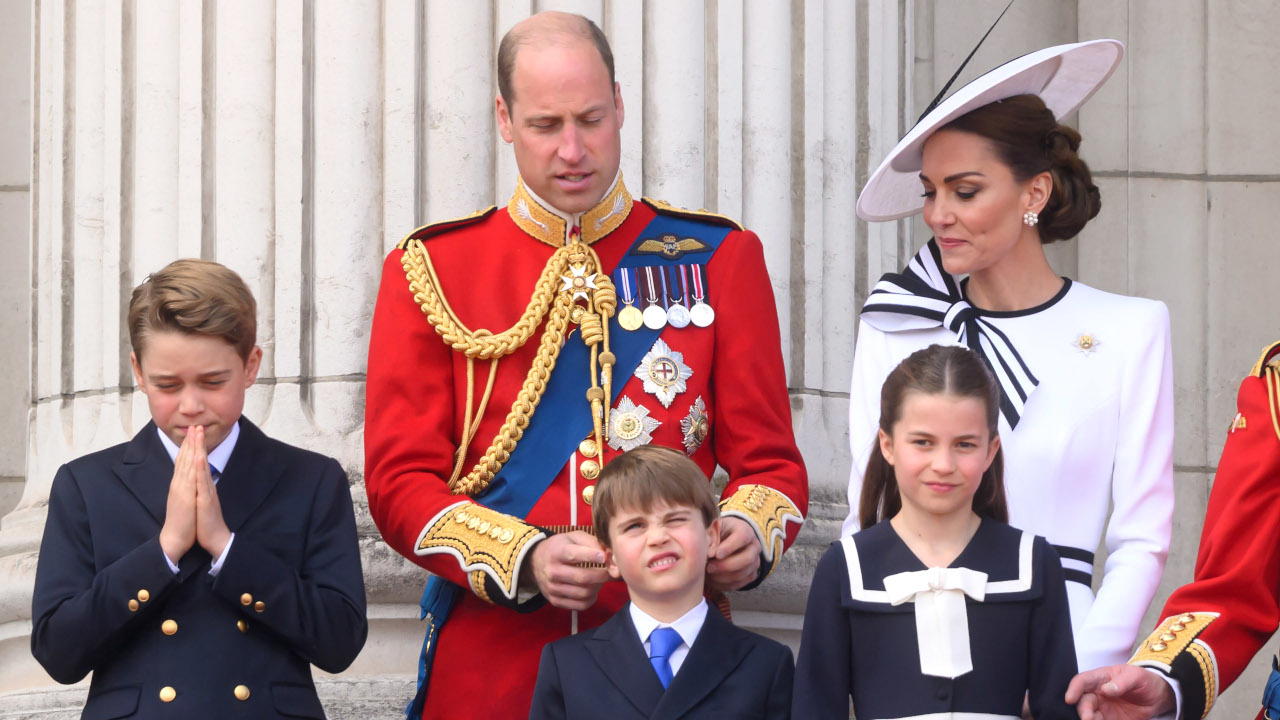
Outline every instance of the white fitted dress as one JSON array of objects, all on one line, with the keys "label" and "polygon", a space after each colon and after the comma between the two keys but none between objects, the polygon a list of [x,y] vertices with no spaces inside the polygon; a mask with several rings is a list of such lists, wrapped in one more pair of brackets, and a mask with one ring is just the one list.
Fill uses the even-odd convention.
[{"label": "white fitted dress", "polygon": [[[986,329],[982,342],[974,341],[973,324],[965,343],[947,326],[922,327],[918,317],[908,321],[915,329],[888,328],[883,312],[861,318],[855,356],[850,401],[850,439],[854,465],[849,488],[850,513],[842,534],[855,532],[863,474],[878,427],[881,385],[888,374],[906,356],[931,344],[978,344],[995,368],[1023,365],[1035,380],[1020,383],[1027,399],[1017,402],[1016,429],[1010,426],[1010,412],[1001,413],[1000,427],[1011,525],[1047,538],[1062,556],[1079,667],[1083,670],[1126,661],[1162,575],[1170,540],[1174,498],[1172,452],[1174,436],[1172,369],[1168,310],[1162,302],[1112,294],[1067,279],[1059,293],[1041,306],[1018,312],[990,312],[961,306]],[[1104,539],[1108,553],[1103,581],[1095,599],[1091,588],[1092,554]],[[912,262],[918,269],[921,259],[937,281],[938,255],[928,245]],[[994,357],[996,347],[1014,349],[1016,357]],[[1001,382],[1005,394],[1018,395],[1017,382]],[[962,284],[951,288],[963,295]]]}]

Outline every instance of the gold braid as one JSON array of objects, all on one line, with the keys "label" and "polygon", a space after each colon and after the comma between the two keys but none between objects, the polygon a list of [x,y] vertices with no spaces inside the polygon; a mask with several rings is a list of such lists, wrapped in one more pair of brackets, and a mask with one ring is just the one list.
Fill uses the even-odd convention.
[{"label": "gold braid", "polygon": [[[434,329],[451,348],[464,353],[468,361],[467,412],[463,434],[449,486],[454,494],[476,495],[484,490],[509,458],[523,434],[541,398],[564,341],[574,301],[573,288],[556,289],[571,264],[584,264],[587,273],[595,272],[599,287],[590,295],[588,304],[597,311],[584,313],[582,332],[592,351],[593,388],[587,395],[592,404],[597,440],[601,439],[599,400],[605,394],[596,384],[597,345],[605,342],[606,378],[614,355],[608,351],[607,321],[616,307],[616,292],[607,276],[600,272],[599,258],[591,247],[574,242],[558,249],[547,262],[526,311],[513,327],[497,335],[483,329],[470,330],[460,321],[444,297],[433,264],[421,241],[414,239],[406,246],[402,260],[411,293]],[[546,323],[536,355],[513,405],[497,435],[470,473],[461,478],[464,457],[489,400],[495,378],[498,359],[525,345],[546,315]],[[477,358],[491,360],[490,373],[482,401],[473,416],[471,408],[474,391],[474,363]],[[596,324],[588,330],[590,319]]]}]

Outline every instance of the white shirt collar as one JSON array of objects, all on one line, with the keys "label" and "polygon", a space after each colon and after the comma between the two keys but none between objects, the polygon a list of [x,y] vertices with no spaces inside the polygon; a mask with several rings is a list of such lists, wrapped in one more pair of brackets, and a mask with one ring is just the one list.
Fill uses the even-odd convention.
[{"label": "white shirt collar", "polygon": [[672,623],[662,623],[643,611],[633,601],[629,606],[631,618],[642,643],[647,642],[650,635],[654,630],[660,627],[670,627],[678,633],[687,647],[691,648],[706,619],[708,608],[705,598],[701,598],[696,606]]},{"label": "white shirt collar", "polygon": [[[236,444],[240,431],[238,419],[233,425],[227,437],[212,451],[208,455],[208,461],[220,474],[224,472],[226,464]],[[157,425],[157,432],[164,447],[172,461],[175,461],[180,449]]]}]

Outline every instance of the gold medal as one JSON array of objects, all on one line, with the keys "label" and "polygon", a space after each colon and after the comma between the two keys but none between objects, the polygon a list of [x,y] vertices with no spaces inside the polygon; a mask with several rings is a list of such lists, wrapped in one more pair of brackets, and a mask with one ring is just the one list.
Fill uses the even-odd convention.
[{"label": "gold medal", "polygon": [[638,329],[644,325],[643,316],[640,310],[628,303],[618,314],[618,323],[624,330],[633,331]]},{"label": "gold medal", "polygon": [[616,271],[617,279],[616,285],[621,286],[624,308],[619,311],[617,319],[620,326],[625,330],[632,331],[639,329],[643,324],[643,315],[639,309],[635,307],[635,291],[638,287],[638,275],[635,276],[636,282],[634,288],[632,282],[633,270],[629,268],[620,268]]}]

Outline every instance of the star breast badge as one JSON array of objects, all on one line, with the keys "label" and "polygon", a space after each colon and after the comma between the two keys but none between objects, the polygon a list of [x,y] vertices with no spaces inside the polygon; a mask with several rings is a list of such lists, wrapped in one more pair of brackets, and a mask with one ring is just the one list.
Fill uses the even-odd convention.
[{"label": "star breast badge", "polygon": [[664,407],[669,408],[676,395],[686,390],[688,378],[692,376],[692,371],[683,361],[682,353],[672,350],[660,337],[645,356],[633,374],[643,381],[644,391],[657,397]]},{"label": "star breast badge", "polygon": [[588,289],[597,289],[595,281],[596,273],[587,274],[585,265],[575,264],[570,267],[572,275],[561,276],[562,283],[561,292],[573,292],[573,299],[586,298]]},{"label": "star breast badge", "polygon": [[628,397],[622,396],[617,406],[610,415],[610,430],[608,444],[616,450],[624,452],[629,451],[652,442],[652,432],[660,426],[661,422],[649,416],[649,410],[642,405],[637,405]]},{"label": "star breast badge", "polygon": [[681,420],[681,426],[686,453],[691,456],[700,448],[708,435],[710,427],[705,404],[703,398],[699,396],[691,407],[687,416]]}]

